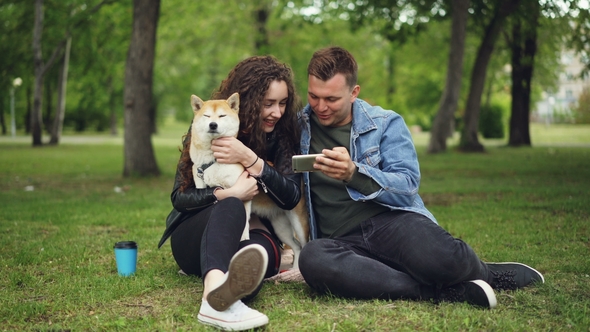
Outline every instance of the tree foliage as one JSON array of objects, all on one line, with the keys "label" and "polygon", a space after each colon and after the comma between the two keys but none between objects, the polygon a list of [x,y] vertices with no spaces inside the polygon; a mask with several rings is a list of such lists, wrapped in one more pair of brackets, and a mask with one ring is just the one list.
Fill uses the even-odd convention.
[{"label": "tree foliage", "polygon": [[568,22],[571,28],[570,32],[564,35],[567,41],[567,46],[575,50],[582,55],[582,60],[585,64],[585,67],[581,74],[584,77],[590,76],[590,9],[588,6],[588,1],[573,0],[566,2],[570,7],[566,15],[569,19]]},{"label": "tree foliage", "polygon": [[[191,115],[188,99],[191,93],[207,99],[234,65],[244,58],[256,54],[272,54],[291,65],[295,72],[298,93],[305,100],[307,86],[306,67],[313,50],[330,45],[339,45],[351,50],[359,63],[359,82],[362,86],[360,98],[402,114],[409,125],[418,125],[427,130],[431,128],[445,85],[450,47],[451,1],[379,0],[340,0],[330,1],[310,0],[244,1],[224,0],[209,2],[167,0],[162,2],[157,37],[153,87],[156,119],[161,120],[170,115],[188,123]],[[67,130],[110,130],[114,133],[122,125],[124,68],[131,30],[132,0],[116,0],[91,15],[83,16],[101,0],[45,0],[45,21],[42,48],[45,61],[68,31],[72,30],[72,44],[64,125]],[[27,104],[32,104],[33,62],[31,47],[32,39],[33,6],[26,2],[14,0],[0,0],[0,49],[3,55],[0,59],[0,109],[5,115],[8,110],[8,93],[12,79],[23,77],[23,85],[16,90],[18,129],[27,128]],[[587,48],[588,10],[580,9],[578,1],[567,1],[571,16],[557,15],[543,8],[538,31],[538,52],[534,59],[534,73],[531,85],[531,104],[540,98],[541,92],[555,84],[558,55],[564,42],[581,51]],[[469,12],[462,77],[454,118],[462,118],[471,107],[466,107],[477,50],[494,5],[500,1],[472,0]],[[501,37],[496,43],[487,65],[479,105],[499,99],[506,100],[511,84],[509,73],[505,69],[510,60],[508,41]],[[44,82],[43,123],[50,123],[56,111],[58,67],[47,70]]]},{"label": "tree foliage", "polygon": [[[15,0],[11,1],[3,0],[0,6],[0,40],[0,74],[0,95],[4,95],[12,85],[15,78],[20,77],[23,81],[23,85],[19,90],[25,89],[31,85],[33,74],[31,45],[32,43],[32,30],[31,23],[34,19],[34,7],[29,5],[27,6],[22,5],[20,1]],[[22,126],[22,119],[18,124]]]}]

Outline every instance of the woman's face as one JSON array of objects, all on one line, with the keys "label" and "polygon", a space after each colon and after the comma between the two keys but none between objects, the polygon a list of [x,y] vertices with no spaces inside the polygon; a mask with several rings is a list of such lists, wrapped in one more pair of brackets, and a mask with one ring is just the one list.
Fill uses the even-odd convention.
[{"label": "woman's face", "polygon": [[285,112],[288,96],[288,89],[285,81],[272,81],[265,95],[262,105],[261,113],[262,127],[265,133],[269,133],[273,131],[276,124]]}]

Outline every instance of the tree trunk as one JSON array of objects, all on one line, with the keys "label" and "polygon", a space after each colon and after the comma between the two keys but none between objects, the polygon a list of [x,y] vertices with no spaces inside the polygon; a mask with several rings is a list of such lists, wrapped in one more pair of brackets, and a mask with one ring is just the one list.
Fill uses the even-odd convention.
[{"label": "tree trunk", "polygon": [[67,39],[66,47],[63,58],[63,62],[62,69],[59,75],[58,96],[57,108],[52,127],[50,142],[49,143],[54,145],[58,144],[61,137],[63,127],[63,123],[65,115],[66,95],[68,74],[69,62],[71,46],[71,37]]},{"label": "tree trunk", "polygon": [[[3,99],[4,95],[0,95],[0,124],[2,132],[2,135],[7,135],[7,128],[4,113],[5,113],[4,108],[4,101]],[[13,108],[14,98],[14,86],[11,86],[10,95],[10,101],[11,109]]]},{"label": "tree trunk", "polygon": [[463,61],[465,46],[466,27],[468,16],[469,0],[457,0],[452,3],[453,8],[451,34],[451,41],[446,82],[445,88],[439,102],[439,109],[433,123],[428,149],[428,153],[437,153],[446,151],[446,141],[448,137],[452,136],[454,118],[454,114],[458,104],[462,80],[463,66]]},{"label": "tree trunk", "polygon": [[268,5],[262,0],[255,9],[254,14],[255,22],[257,33],[255,39],[255,50],[256,54],[260,55],[264,55],[268,54],[270,45],[268,36],[267,27],[266,27],[269,15]]},{"label": "tree trunk", "polygon": [[459,149],[466,152],[483,152],[484,148],[478,139],[478,126],[482,95],[486,79],[487,67],[494,49],[494,45],[498,37],[507,16],[511,14],[518,5],[519,0],[505,0],[499,2],[489,23],[486,27],[484,36],[476,57],[471,76],[471,82],[464,118],[464,125],[461,134]]},{"label": "tree trunk", "polygon": [[160,4],[160,0],[134,0],[133,11],[133,29],[127,59],[125,74],[124,105],[124,157],[125,161],[123,175],[127,177],[132,175],[147,176],[160,174],[156,161],[151,140],[151,134],[152,130],[149,111],[152,104],[152,91],[153,71],[155,52],[156,34]]},{"label": "tree trunk", "polygon": [[31,114],[30,123],[32,135],[32,146],[42,146],[42,131],[41,127],[42,119],[42,101],[43,79],[44,72],[41,45],[41,38],[43,27],[43,0],[35,0],[35,14],[33,38],[34,68],[35,77],[34,86],[34,95],[33,108]]},{"label": "tree trunk", "polygon": [[513,147],[522,146],[531,146],[530,131],[530,113],[531,83],[533,74],[534,62],[537,46],[537,32],[539,15],[539,3],[533,1],[531,9],[527,7],[526,19],[515,18],[512,33],[512,38],[511,49],[512,55],[511,59],[512,65],[512,88],[511,92],[512,98],[511,113],[508,145]]},{"label": "tree trunk", "polygon": [[387,90],[386,100],[388,105],[393,105],[393,97],[396,91],[396,87],[394,79],[395,71],[396,60],[394,50],[394,42],[389,40],[390,49],[387,55],[386,70],[387,75],[386,78],[386,84]]},{"label": "tree trunk", "polygon": [[[43,118],[42,126],[45,130],[47,134],[50,134],[51,127],[51,123],[53,107],[53,99],[52,99],[54,91],[53,89],[54,85],[53,86],[54,81],[50,79],[43,81],[44,87],[44,94],[45,96],[43,100],[43,104],[46,112],[42,112],[42,120]],[[42,77],[46,78],[47,74]],[[54,77],[50,77],[53,79]]]}]

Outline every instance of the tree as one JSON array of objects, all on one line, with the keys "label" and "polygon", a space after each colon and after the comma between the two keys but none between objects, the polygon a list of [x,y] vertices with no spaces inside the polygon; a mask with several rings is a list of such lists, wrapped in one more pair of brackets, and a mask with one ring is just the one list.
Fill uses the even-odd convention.
[{"label": "tree", "polygon": [[[168,0],[162,1],[157,36],[157,44],[154,73],[154,95],[157,99],[158,109],[174,115],[176,119],[187,124],[187,130],[193,114],[190,105],[190,94],[195,94],[205,99],[217,87],[233,66],[246,57],[262,52],[276,54],[276,49],[255,50],[258,27],[255,21],[255,8],[261,5],[259,0],[241,1],[238,6],[234,0],[202,1]],[[268,19],[273,19],[276,15],[270,14]],[[164,113],[159,111],[160,118]]]},{"label": "tree", "polygon": [[68,92],[67,113],[64,120],[64,126],[74,127],[78,131],[93,129],[100,131],[109,130],[112,135],[118,134],[118,124],[123,125],[123,100],[125,65],[132,27],[132,0],[120,0],[110,5],[104,7],[92,17],[93,24],[87,24],[82,28],[77,30],[75,40],[72,44],[71,61],[68,79]]},{"label": "tree", "polygon": [[91,15],[99,10],[102,6],[113,2],[115,0],[103,0],[94,7],[75,16],[72,24],[66,28],[63,39],[57,44],[48,60],[44,63],[43,56],[42,47],[43,27],[44,17],[43,0],[35,0],[35,14],[32,45],[35,75],[34,92],[34,100],[31,114],[30,123],[33,142],[33,146],[41,146],[42,142],[41,138],[42,134],[42,106],[43,82],[45,75],[63,51],[67,44],[68,40],[72,35],[73,30],[88,20]]},{"label": "tree", "polygon": [[[461,136],[459,145],[459,149],[466,152],[480,152],[484,151],[483,145],[479,142],[478,135],[478,126],[481,103],[482,96],[486,79],[487,67],[494,49],[495,43],[501,31],[503,25],[506,19],[518,6],[519,0],[498,0],[493,2],[492,16],[486,25],[484,35],[478,50],[475,62],[472,70],[470,87],[463,121],[464,125],[461,132]],[[482,12],[486,12],[485,7]]]},{"label": "tree", "polygon": [[[0,107],[3,117],[7,123],[12,123],[12,116],[6,117],[4,113],[9,111],[8,102],[8,91],[13,90],[13,81],[18,77],[22,79],[22,87],[14,90],[15,94],[16,107],[15,116],[15,123],[17,127],[24,119],[24,115],[19,114],[19,102],[24,100],[24,93],[31,85],[33,74],[32,66],[33,62],[31,49],[32,41],[31,24],[34,20],[34,7],[27,3],[15,3],[15,1],[2,0],[0,7],[0,48],[0,91],[2,102]],[[8,132],[3,128],[2,135]]]},{"label": "tree", "polygon": [[253,10],[253,13],[256,30],[255,44],[254,46],[256,53],[260,55],[264,55],[269,54],[269,50],[270,44],[268,36],[267,24],[271,10],[271,6],[265,1],[259,1],[257,5]]},{"label": "tree", "polygon": [[50,144],[58,144],[61,136],[63,125],[64,118],[65,114],[66,96],[66,91],[68,74],[69,62],[71,46],[71,37],[67,39],[64,55],[63,56],[62,67],[59,74],[58,91],[58,99],[56,111],[51,132]]},{"label": "tree", "polygon": [[450,48],[445,88],[439,103],[439,108],[432,127],[428,150],[429,153],[438,153],[446,150],[446,141],[448,137],[452,135],[454,118],[454,114],[458,104],[461,86],[463,69],[463,61],[465,46],[466,27],[470,0],[457,0],[452,3],[452,20]]},{"label": "tree", "polygon": [[575,115],[575,119],[576,123],[581,124],[590,124],[590,87],[585,87],[579,97],[578,104],[574,109]]},{"label": "tree", "polygon": [[150,110],[152,106],[153,96],[152,89],[157,27],[159,15],[160,0],[133,0],[133,25],[126,66],[125,75],[124,102],[124,166],[123,175],[127,177],[133,175],[147,176],[160,174],[156,161],[151,140],[153,126],[150,117]]},{"label": "tree", "polygon": [[[386,40],[384,67],[384,80],[378,84],[384,85],[385,103],[381,106],[394,108],[394,97],[398,92],[398,86],[396,86],[396,75],[398,71],[399,62],[397,50],[401,48],[413,39],[417,38],[421,32],[425,31],[428,23],[433,19],[445,18],[447,3],[432,0],[408,1],[374,0],[359,0],[357,1],[340,1],[336,7],[332,2],[328,5],[324,5],[324,13],[319,15],[322,21],[326,19],[321,16],[347,17],[353,32],[358,32],[364,27]],[[415,116],[419,112],[413,112]]]},{"label": "tree", "polygon": [[65,45],[65,41],[59,44],[54,50],[48,61],[44,63],[42,52],[42,43],[43,21],[44,17],[43,8],[43,0],[35,0],[35,15],[33,37],[33,46],[35,79],[34,90],[34,98],[33,107],[30,120],[31,121],[32,143],[33,146],[38,146],[42,145],[42,130],[41,126],[42,122],[42,105],[43,79],[46,72],[52,65]]},{"label": "tree", "polygon": [[512,83],[511,94],[512,98],[509,134],[509,139],[508,146],[514,146],[531,145],[529,126],[531,94],[531,88],[535,56],[537,48],[537,32],[541,7],[537,0],[531,0],[523,2],[518,13],[511,18],[512,23],[511,36],[508,42],[511,52],[511,75]]},{"label": "tree", "polygon": [[[514,147],[532,145],[530,136],[529,123],[532,95],[533,70],[538,66],[536,59],[539,41],[538,36],[542,22],[552,34],[559,37],[547,38],[554,40],[545,42],[557,44],[559,48],[563,47],[564,40],[577,51],[584,54],[584,47],[587,47],[588,35],[582,32],[590,26],[590,21],[585,22],[585,18],[589,17],[587,8],[583,8],[578,2],[569,2],[569,8],[564,8],[561,2],[555,1],[547,1],[542,4],[535,0],[523,0],[517,11],[510,20],[511,26],[510,34],[506,37],[507,43],[511,51],[511,69],[512,87],[511,92],[512,102],[508,145]],[[551,16],[550,20],[542,16]],[[566,28],[562,28],[564,21]]]},{"label": "tree", "polygon": [[577,52],[582,55],[581,59],[585,66],[581,74],[583,76],[590,76],[590,9],[588,6],[587,1],[585,6],[581,5],[580,1],[575,1],[569,5],[573,7],[568,11],[571,15],[572,29],[568,37],[568,46],[572,48]]}]

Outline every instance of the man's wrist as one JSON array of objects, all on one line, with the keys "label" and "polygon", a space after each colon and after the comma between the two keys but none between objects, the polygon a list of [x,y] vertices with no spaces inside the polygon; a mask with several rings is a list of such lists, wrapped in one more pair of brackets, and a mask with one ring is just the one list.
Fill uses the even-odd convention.
[{"label": "man's wrist", "polygon": [[356,173],[357,173],[358,167],[355,165],[352,173],[348,179],[344,179],[343,182],[346,184],[350,183],[353,179]]}]

